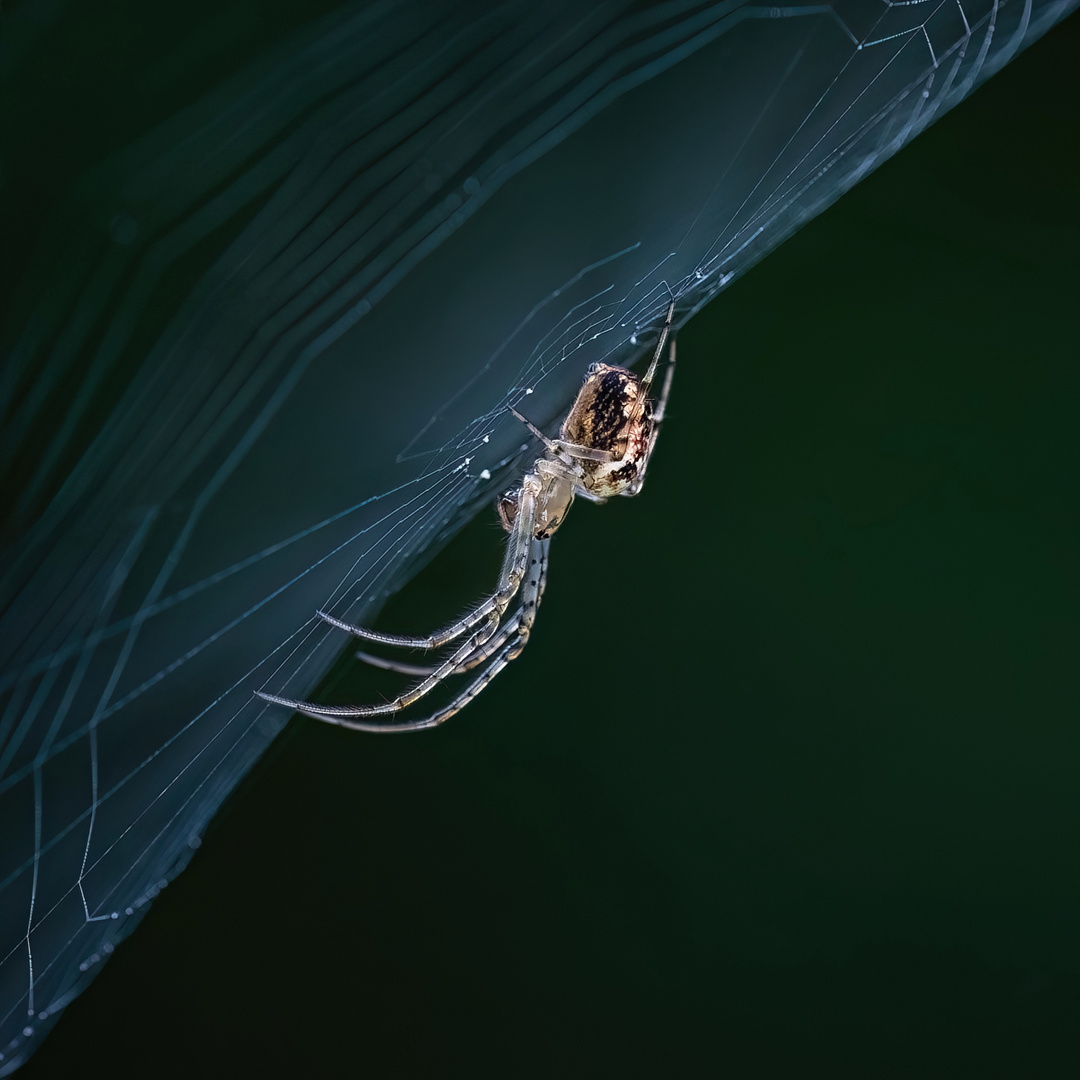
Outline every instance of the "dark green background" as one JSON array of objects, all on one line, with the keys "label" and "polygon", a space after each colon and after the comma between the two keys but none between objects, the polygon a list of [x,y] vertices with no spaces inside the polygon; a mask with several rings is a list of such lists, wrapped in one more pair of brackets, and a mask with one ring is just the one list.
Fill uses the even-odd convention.
[{"label": "dark green background", "polygon": [[[1071,19],[738,283],[683,332],[669,422],[641,499],[578,508],[553,545],[549,591],[528,653],[440,732],[401,738],[364,737],[298,719],[212,827],[201,851],[59,1025],[22,1076],[86,1075],[646,1076],[1059,1077],[1080,1075],[1080,880],[1076,844],[1080,819],[1078,318],[1077,20]],[[455,613],[493,582],[503,535],[486,513],[384,612],[380,626],[419,631]],[[393,685],[393,676],[349,670],[326,694],[363,701]]]}]

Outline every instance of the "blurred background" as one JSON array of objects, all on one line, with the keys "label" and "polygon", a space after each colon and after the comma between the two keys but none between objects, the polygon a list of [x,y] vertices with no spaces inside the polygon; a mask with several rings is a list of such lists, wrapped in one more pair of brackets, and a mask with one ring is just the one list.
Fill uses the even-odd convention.
[{"label": "blurred background", "polygon": [[[19,1075],[49,1077],[97,1067],[115,1076],[362,1071],[371,1075],[1075,1076],[1080,1063],[1074,1024],[1080,999],[1080,873],[1076,861],[1080,751],[1077,373],[1077,22],[1073,16],[737,282],[683,329],[669,416],[641,498],[578,508],[553,543],[549,588],[528,651],[473,704],[440,731],[403,738],[372,738],[294,718],[209,827],[199,851]],[[115,90],[133,124],[64,124],[49,105],[48,84],[34,96],[51,139],[33,145],[37,173],[5,191],[5,275],[21,275],[19,237],[111,138],[118,148],[171,105]],[[504,538],[492,510],[484,509],[379,615],[380,628],[419,633],[455,615],[494,582]],[[209,86],[290,31],[291,4],[223,6],[223,34],[196,66]],[[342,658],[318,689],[319,700],[373,701],[400,681]],[[170,34],[115,7],[101,38],[147,54]],[[112,108],[104,76],[92,111]],[[694,162],[666,159],[673,174]]]}]

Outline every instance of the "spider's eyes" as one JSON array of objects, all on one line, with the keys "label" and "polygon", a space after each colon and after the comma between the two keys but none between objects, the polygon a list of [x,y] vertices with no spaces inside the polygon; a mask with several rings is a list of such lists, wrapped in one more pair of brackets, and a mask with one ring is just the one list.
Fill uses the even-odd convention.
[{"label": "spider's eyes", "polygon": [[598,362],[596,362],[589,365],[585,372],[583,382],[587,382],[592,377],[597,374],[603,365]]}]

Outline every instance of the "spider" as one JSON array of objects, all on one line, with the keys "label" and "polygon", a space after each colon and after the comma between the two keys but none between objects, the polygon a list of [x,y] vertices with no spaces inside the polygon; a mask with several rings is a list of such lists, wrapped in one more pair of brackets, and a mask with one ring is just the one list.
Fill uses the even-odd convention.
[{"label": "spider", "polygon": [[[387,645],[432,650],[465,637],[462,644],[437,666],[425,667],[400,663],[358,652],[357,657],[375,666],[422,678],[419,682],[393,700],[368,707],[323,705],[257,692],[264,700],[343,727],[372,732],[417,731],[439,726],[475,698],[526,646],[545,587],[550,539],[564,520],[576,495],[600,504],[617,495],[633,496],[640,493],[666,407],[675,365],[675,339],[671,332],[676,303],[671,301],[649,366],[643,377],[621,367],[596,362],[587,369],[582,386],[555,439],[549,438],[512,406],[510,410],[545,447],[518,487],[499,496],[496,506],[508,538],[497,589],[469,613],[446,628],[425,637],[388,634],[349,624],[321,610],[318,617],[355,637]],[[447,678],[473,670],[489,661],[487,668],[448,705],[424,719],[389,722],[368,719],[395,714],[418,701]],[[664,348],[670,336],[669,360],[661,394],[654,403],[650,392]],[[517,596],[518,607],[504,623],[503,618]]]}]

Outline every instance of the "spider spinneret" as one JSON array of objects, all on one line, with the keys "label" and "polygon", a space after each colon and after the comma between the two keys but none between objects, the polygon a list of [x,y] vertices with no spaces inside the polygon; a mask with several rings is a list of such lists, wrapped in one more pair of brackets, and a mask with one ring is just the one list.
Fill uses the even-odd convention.
[{"label": "spider spinneret", "polygon": [[[640,493],[666,408],[675,364],[675,338],[670,334],[676,307],[672,300],[649,366],[643,376],[618,366],[594,363],[587,369],[582,386],[555,439],[548,437],[514,408],[509,409],[545,447],[518,487],[500,495],[495,506],[509,538],[496,591],[460,620],[430,636],[420,637],[387,634],[346,623],[320,610],[318,614],[324,621],[361,639],[394,646],[434,650],[464,637],[464,641],[438,665],[427,667],[401,663],[359,652],[357,657],[375,666],[421,677],[421,681],[390,702],[367,706],[332,706],[290,699],[258,691],[258,697],[330,723],[370,732],[416,731],[438,726],[477,696],[508,663],[519,656],[527,643],[545,587],[550,538],[563,522],[576,495],[600,504],[617,495],[632,496]],[[470,671],[490,661],[480,675],[446,707],[423,719],[388,722],[368,719],[395,714],[415,703],[450,676]],[[663,350],[670,337],[668,365],[661,393],[655,403],[650,394]],[[504,623],[504,617],[516,597],[519,605]]]}]

